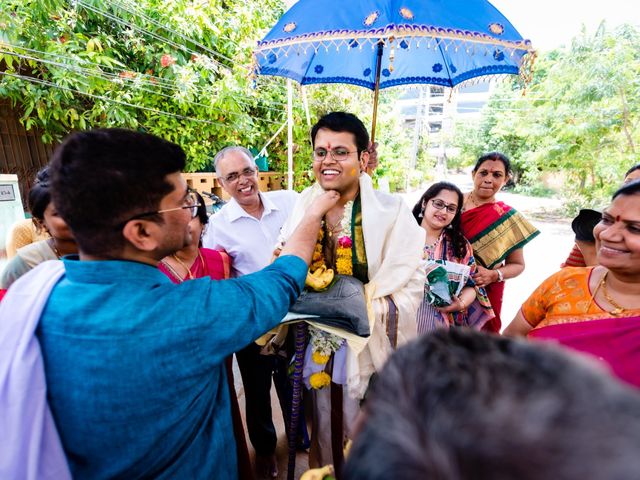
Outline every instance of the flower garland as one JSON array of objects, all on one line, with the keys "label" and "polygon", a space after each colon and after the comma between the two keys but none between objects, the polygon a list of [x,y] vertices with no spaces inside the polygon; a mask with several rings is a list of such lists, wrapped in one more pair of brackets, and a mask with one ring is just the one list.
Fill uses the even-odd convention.
[{"label": "flower garland", "polygon": [[336,252],[336,269],[340,274],[352,276],[353,275],[352,242],[351,222],[352,218],[353,201],[350,201],[345,204],[343,217],[341,221],[341,236],[338,237]]},{"label": "flower garland", "polygon": [[315,271],[325,264],[323,253],[323,249],[324,229],[320,228],[316,244],[314,250],[312,258],[312,262],[309,269],[311,273],[311,271]]},{"label": "flower garland", "polygon": [[[339,275],[353,275],[352,254],[352,230],[351,226],[353,201],[345,203],[343,216],[340,223],[341,227],[340,234],[337,240],[336,253],[336,270]],[[310,335],[311,359],[315,364],[322,366],[327,364],[333,354],[341,348],[345,340],[341,337],[310,326],[309,331]],[[321,229],[314,252],[310,269],[310,275],[319,271],[332,271],[326,267],[323,250],[324,229]],[[329,385],[331,381],[331,376],[323,370],[310,375],[309,382],[312,388],[319,389]]]},{"label": "flower garland", "polygon": [[[345,340],[340,337],[310,326],[310,332],[311,338],[310,342],[312,353],[312,361],[319,365],[326,365],[332,354],[338,350],[342,345]],[[315,389],[320,389],[330,384],[331,380],[331,376],[322,370],[311,375],[309,379],[310,385]]]}]

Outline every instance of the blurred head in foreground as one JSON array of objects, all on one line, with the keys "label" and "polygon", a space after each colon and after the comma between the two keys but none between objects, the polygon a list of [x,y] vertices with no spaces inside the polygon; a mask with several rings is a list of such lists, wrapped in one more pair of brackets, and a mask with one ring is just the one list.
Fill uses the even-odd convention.
[{"label": "blurred head in foreground", "polygon": [[412,479],[421,478],[461,480],[468,479],[600,479],[604,480],[634,478],[640,467],[640,395],[619,383],[590,361],[552,347],[459,329],[450,329],[424,336],[398,350],[387,363],[373,386],[365,407],[366,416],[363,427],[355,439],[344,470],[344,479]]}]

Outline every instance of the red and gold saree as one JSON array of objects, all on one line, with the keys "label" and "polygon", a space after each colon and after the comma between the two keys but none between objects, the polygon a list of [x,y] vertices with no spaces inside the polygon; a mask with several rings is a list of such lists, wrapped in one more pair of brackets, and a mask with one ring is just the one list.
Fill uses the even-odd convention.
[{"label": "red and gold saree", "polygon": [[[525,217],[511,207],[499,201],[494,203],[486,204],[463,212],[461,218],[461,224],[464,235],[472,245],[474,257],[479,264],[490,269],[502,263],[510,253],[523,247],[540,233],[536,228],[527,221]],[[500,316],[504,289],[504,282],[497,282],[485,287],[496,317],[485,325],[485,329],[494,332],[499,332],[501,324]]]}]

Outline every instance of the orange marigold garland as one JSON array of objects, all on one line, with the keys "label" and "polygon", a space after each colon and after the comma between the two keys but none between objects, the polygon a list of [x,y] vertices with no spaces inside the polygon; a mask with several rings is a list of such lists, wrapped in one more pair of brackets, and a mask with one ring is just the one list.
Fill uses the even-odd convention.
[{"label": "orange marigold garland", "polygon": [[320,228],[316,244],[314,250],[310,267],[309,271],[314,271],[321,267],[325,262],[323,254],[323,249],[324,229]]},{"label": "orange marigold garland", "polygon": [[348,236],[342,236],[338,238],[338,244],[336,250],[336,269],[340,274],[353,276],[352,249],[352,239]]}]

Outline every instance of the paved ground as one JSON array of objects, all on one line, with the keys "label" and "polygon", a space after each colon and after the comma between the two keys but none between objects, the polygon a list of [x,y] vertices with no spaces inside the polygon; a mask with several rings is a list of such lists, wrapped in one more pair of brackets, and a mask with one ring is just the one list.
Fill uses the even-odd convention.
[{"label": "paved ground", "polygon": [[[567,257],[574,243],[574,235],[570,225],[570,219],[557,219],[557,213],[560,209],[560,202],[549,199],[534,198],[511,194],[502,194],[502,200],[525,214],[540,231],[540,235],[530,242],[524,249],[526,267],[524,272],[519,276],[506,282],[505,293],[502,315],[503,327],[511,321],[517,312],[521,305],[541,282],[559,269],[560,265]],[[556,220],[539,220],[547,217],[556,217]]]}]

